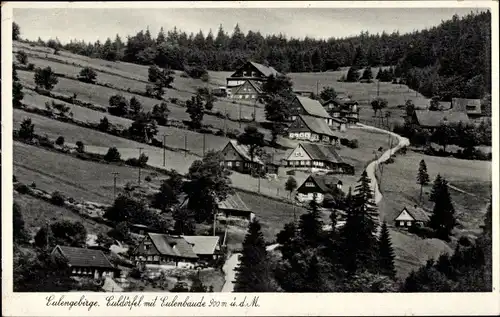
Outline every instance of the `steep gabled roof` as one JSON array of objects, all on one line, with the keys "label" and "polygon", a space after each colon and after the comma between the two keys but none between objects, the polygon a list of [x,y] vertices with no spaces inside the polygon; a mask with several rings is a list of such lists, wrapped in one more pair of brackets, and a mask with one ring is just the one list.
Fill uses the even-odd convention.
[{"label": "steep gabled roof", "polygon": [[302,120],[308,129],[313,132],[321,135],[325,135],[338,138],[330,128],[324,119],[306,115],[299,115],[296,120]]},{"label": "steep gabled roof", "polygon": [[480,99],[474,99],[456,98],[452,98],[452,104],[451,102],[452,107],[450,110],[453,112],[461,112],[469,114],[476,114],[480,115],[482,113],[481,108],[481,103]]},{"label": "steep gabled roof", "polygon": [[303,183],[299,188],[303,186],[306,182],[311,181],[312,181],[320,188],[323,193],[327,192],[334,188],[334,186],[335,186],[340,183],[342,186],[342,182],[337,178],[333,176],[329,175],[310,175]]},{"label": "steep gabled roof", "polygon": [[149,233],[148,232],[148,236],[151,240],[160,254],[165,255],[177,257],[188,258],[197,258],[197,256],[194,252],[192,247],[183,237],[179,236],[174,236],[165,234]]},{"label": "steep gabled roof", "polygon": [[426,212],[421,208],[417,206],[411,206],[409,207],[404,207],[395,219],[396,219],[405,211],[416,221],[420,221],[425,222],[429,221],[429,218]]},{"label": "steep gabled roof", "polygon": [[63,246],[58,246],[55,247],[54,251],[58,250],[68,262],[69,266],[86,267],[93,267],[114,269],[114,267],[102,251],[98,250],[82,248]]},{"label": "steep gabled roof", "polygon": [[250,65],[251,64],[260,72],[265,76],[268,77],[272,76],[270,75],[276,76],[280,75],[280,73],[272,67],[263,65],[255,62],[250,61]]},{"label": "steep gabled roof", "polygon": [[192,247],[194,253],[198,255],[211,255],[215,252],[220,239],[219,236],[182,236]]},{"label": "steep gabled roof", "polygon": [[[234,148],[238,154],[244,158],[244,160],[251,162],[251,157],[249,153],[249,147],[245,145],[241,144],[237,144],[239,143],[235,140],[230,140],[228,144]],[[255,155],[254,154],[253,162],[261,165],[265,165],[264,164],[260,158]]]},{"label": "steep gabled roof", "polygon": [[311,99],[312,98],[305,97],[298,95],[294,96],[299,102],[308,115],[324,118],[331,118],[331,117],[324,108],[319,101]]},{"label": "steep gabled roof", "polygon": [[444,123],[457,123],[459,122],[468,123],[469,119],[466,113],[462,112],[444,111],[415,110],[414,114],[417,120],[418,124],[424,127],[437,127]]},{"label": "steep gabled roof", "polygon": [[305,150],[312,160],[326,161],[334,163],[344,163],[343,159],[340,156],[336,151],[334,145],[326,145],[314,143],[300,143],[299,145]]}]

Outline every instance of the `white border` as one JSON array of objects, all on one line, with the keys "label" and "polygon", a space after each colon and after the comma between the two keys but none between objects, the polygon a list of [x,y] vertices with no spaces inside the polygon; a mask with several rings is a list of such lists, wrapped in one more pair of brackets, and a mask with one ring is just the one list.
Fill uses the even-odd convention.
[{"label": "white border", "polygon": [[[234,2],[195,2],[102,2],[98,3],[42,2],[11,2],[2,4],[2,108],[2,262],[2,315],[11,316],[61,316],[74,315],[143,316],[181,315],[194,316],[275,315],[283,316],[300,315],[455,315],[500,315],[499,232],[499,155],[498,147],[493,152],[492,168],[493,172],[493,272],[494,292],[490,293],[372,294],[361,293],[351,294],[297,294],[285,293],[253,294],[259,296],[260,308],[206,308],[202,309],[190,308],[138,308],[130,310],[126,308],[105,308],[103,299],[111,294],[89,293],[70,293],[71,299],[77,299],[84,294],[88,300],[101,299],[101,306],[90,311],[82,307],[69,310],[65,308],[45,306],[46,293],[12,293],[12,133],[12,108],[7,106],[11,103],[12,67],[12,8],[19,8],[263,8],[371,8],[392,7],[396,8],[481,7],[489,7],[492,15],[492,87],[500,87],[498,73],[499,60],[498,47],[498,3],[494,1],[410,1],[392,2],[388,1],[312,2],[280,2],[276,1]],[[492,88],[493,118],[493,143],[495,147],[499,145],[499,102],[498,89]],[[212,298],[229,301],[236,297],[241,300],[246,294],[224,293],[213,293],[201,294],[187,293],[192,298],[199,298],[204,295],[207,302]],[[173,293],[127,293],[123,295],[166,296],[171,296]]]}]

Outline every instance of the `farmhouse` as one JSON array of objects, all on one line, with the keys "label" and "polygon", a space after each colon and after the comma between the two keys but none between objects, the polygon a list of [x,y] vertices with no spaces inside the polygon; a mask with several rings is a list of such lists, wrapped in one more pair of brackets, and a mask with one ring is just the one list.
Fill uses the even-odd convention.
[{"label": "farmhouse", "polygon": [[333,122],[332,117],[328,114],[319,101],[308,98],[302,96],[296,95],[292,102],[290,107],[291,113],[291,119],[294,120],[300,115],[306,115],[314,117],[320,119],[324,120],[328,126],[332,126]]},{"label": "farmhouse", "polygon": [[398,227],[406,228],[414,226],[423,226],[429,219],[429,218],[424,210],[416,205],[412,207],[404,207],[403,209],[395,219],[395,226]]},{"label": "farmhouse", "polygon": [[298,187],[296,196],[298,201],[303,202],[311,201],[315,198],[318,203],[321,203],[324,199],[325,195],[335,190],[342,190],[342,181],[335,177],[330,175],[311,175]]},{"label": "farmhouse", "polygon": [[236,191],[233,193],[228,195],[228,196],[225,200],[217,202],[219,213],[227,217],[237,217],[247,219],[251,221],[253,220],[254,216],[253,212],[250,209],[243,201]]},{"label": "farmhouse", "polygon": [[224,163],[227,168],[243,173],[249,173],[253,170],[261,170],[265,168],[264,164],[260,158],[255,155],[252,161],[248,146],[240,144],[234,140],[230,140],[221,152],[224,158]]},{"label": "farmhouse", "polygon": [[463,112],[443,111],[415,110],[410,120],[410,123],[415,126],[430,130],[433,130],[439,126],[444,123],[460,123],[458,122],[468,123],[469,119],[467,115]]},{"label": "farmhouse", "polygon": [[478,119],[488,114],[484,113],[481,107],[481,103],[480,99],[474,99],[456,98],[452,98],[451,106],[449,111],[456,112],[461,112],[466,114],[471,119]]},{"label": "farmhouse", "polygon": [[342,119],[350,123],[355,123],[359,122],[359,107],[358,102],[350,99],[346,99],[334,98],[323,103],[323,106],[333,118],[338,119]]},{"label": "farmhouse", "polygon": [[234,72],[231,76],[226,79],[226,90],[228,97],[242,99],[258,99],[262,94],[262,83],[266,81],[271,76],[277,76],[281,74],[273,68],[257,63],[250,61],[248,61]]},{"label": "farmhouse", "polygon": [[164,265],[168,265],[180,267],[192,267],[201,260],[212,259],[218,257],[219,247],[219,236],[187,236],[173,235],[154,233],[148,233],[132,253],[132,260],[138,265],[151,264]]},{"label": "farmhouse", "polygon": [[57,245],[52,251],[51,255],[65,260],[68,264],[72,276],[89,277],[96,279],[119,276],[120,270],[112,265],[103,252],[99,250],[74,247],[62,246]]},{"label": "farmhouse", "polygon": [[293,168],[308,168],[320,170],[328,170],[337,173],[354,174],[354,168],[352,165],[345,163],[336,151],[334,145],[325,145],[310,143],[300,143],[290,154],[285,160],[286,167]]},{"label": "farmhouse", "polygon": [[288,128],[287,131],[288,136],[290,139],[294,139],[315,142],[321,142],[330,144],[338,141],[339,137],[332,131],[325,121],[319,118],[311,116],[305,115],[298,115]]}]

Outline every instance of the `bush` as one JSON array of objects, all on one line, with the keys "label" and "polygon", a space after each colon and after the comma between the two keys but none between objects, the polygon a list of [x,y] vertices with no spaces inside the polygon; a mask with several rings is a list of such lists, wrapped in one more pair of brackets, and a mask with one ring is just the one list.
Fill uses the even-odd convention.
[{"label": "bush", "polygon": [[209,77],[208,73],[205,73],[201,75],[201,79],[203,82],[207,82],[209,81]]},{"label": "bush", "polygon": [[152,179],[149,175],[145,177],[145,181],[147,182],[151,182],[152,180]]},{"label": "bush", "polygon": [[413,233],[417,235],[422,238],[434,238],[435,236],[435,232],[434,230],[430,228],[425,226],[421,227],[417,226],[413,226],[408,229],[408,232]]},{"label": "bush", "polygon": [[56,140],[56,142],[55,143],[60,146],[63,146],[65,142],[64,138],[63,136],[59,136]]},{"label": "bush", "polygon": [[199,79],[206,75],[208,76],[208,74],[207,70],[200,66],[186,66],[185,69],[184,68],[186,74],[190,77],[195,79]]},{"label": "bush", "polygon": [[349,144],[349,140],[345,138],[341,138],[340,140],[340,144],[346,146]]},{"label": "bush", "polygon": [[356,139],[352,139],[354,140],[350,140],[347,145],[349,147],[354,149],[359,147],[358,140]]},{"label": "bush", "polygon": [[30,184],[31,188],[36,188],[36,183],[34,182],[32,182],[31,186]]},{"label": "bush", "polygon": [[23,194],[28,194],[32,192],[32,191],[27,185],[20,183],[15,183],[13,187],[18,193]]},{"label": "bush", "polygon": [[55,204],[53,205],[63,206],[65,203],[65,199],[64,195],[57,191],[56,191],[52,193],[51,199],[51,203]]},{"label": "bush", "polygon": [[119,162],[121,159],[121,155],[117,149],[115,148],[117,147],[112,147],[108,149],[108,151],[104,157],[105,160],[109,162]]},{"label": "bush", "polygon": [[221,129],[220,129],[216,131],[215,134],[217,136],[224,136],[224,131]]},{"label": "bush", "polygon": [[296,173],[295,170],[290,170],[286,172],[286,175],[295,176]]},{"label": "bush", "polygon": [[47,135],[46,135],[42,137],[38,137],[38,141],[39,145],[43,147],[54,148],[54,142],[49,139]]},{"label": "bush", "polygon": [[130,277],[136,279],[141,279],[142,273],[137,267],[135,267],[130,271],[129,276]]},{"label": "bush", "polygon": [[79,74],[78,79],[79,80],[83,82],[90,83],[95,83],[96,77],[97,79],[97,74],[93,69],[89,67],[86,67],[82,69]]},{"label": "bush", "polygon": [[82,141],[77,141],[76,144],[77,148],[77,152],[82,153],[84,153],[84,145]]},{"label": "bush", "polygon": [[33,71],[35,69],[35,65],[32,63],[28,63],[27,68],[28,71]]},{"label": "bush", "polygon": [[178,98],[172,97],[171,99],[170,97],[170,102],[173,104],[177,104],[178,102]]}]

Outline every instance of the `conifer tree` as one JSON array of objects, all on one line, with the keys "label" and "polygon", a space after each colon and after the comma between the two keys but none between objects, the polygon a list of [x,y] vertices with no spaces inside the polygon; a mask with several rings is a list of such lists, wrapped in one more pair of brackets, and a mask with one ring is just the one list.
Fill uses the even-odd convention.
[{"label": "conifer tree", "polygon": [[255,218],[249,225],[248,232],[243,243],[243,249],[240,262],[240,266],[237,269],[235,287],[235,292],[262,292],[271,291],[269,288],[268,257],[263,235],[261,231],[261,225]]},{"label": "conifer tree", "polygon": [[447,181],[443,178],[440,183],[439,187],[434,191],[434,203],[433,213],[430,219],[430,227],[434,229],[436,232],[437,237],[444,240],[448,240],[452,230],[456,224],[456,220],[454,216],[454,212],[455,212],[448,189],[448,185]]},{"label": "conifer tree", "polygon": [[440,174],[438,174],[435,179],[433,183],[433,188],[432,186],[431,193],[429,199],[429,201],[435,202],[436,196],[438,191],[442,184],[442,178]]},{"label": "conifer tree", "polygon": [[378,214],[376,206],[373,199],[373,194],[367,173],[364,171],[355,189],[355,194],[350,198],[348,194],[349,205],[346,209],[347,214],[346,223],[340,231],[339,236],[339,256],[343,260],[344,269],[351,274],[365,270],[373,271],[375,256],[374,251],[377,246],[376,229],[377,231]]},{"label": "conifer tree", "polygon": [[420,193],[419,200],[422,201],[423,186],[428,185],[429,181],[429,176],[427,170],[426,164],[424,160],[423,159],[420,161],[419,168],[417,177],[417,181],[419,185],[420,183]]},{"label": "conifer tree", "polygon": [[319,205],[316,200],[316,195],[310,203],[310,211],[304,214],[300,217],[300,221],[298,226],[299,230],[299,235],[303,240],[305,244],[312,247],[316,247],[320,244],[323,230],[322,228],[323,226],[320,215],[319,209]]},{"label": "conifer tree", "polygon": [[378,262],[379,272],[383,275],[391,277],[395,277],[396,272],[394,262],[395,257],[389,232],[386,222],[384,221],[381,227],[381,233],[379,238],[378,249]]},{"label": "conifer tree", "polygon": [[362,79],[369,80],[371,80],[373,77],[372,71],[370,66],[369,66],[365,68],[362,75]]}]

